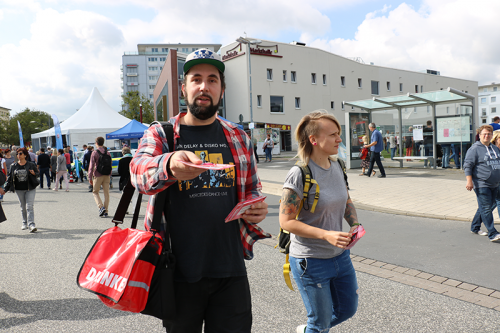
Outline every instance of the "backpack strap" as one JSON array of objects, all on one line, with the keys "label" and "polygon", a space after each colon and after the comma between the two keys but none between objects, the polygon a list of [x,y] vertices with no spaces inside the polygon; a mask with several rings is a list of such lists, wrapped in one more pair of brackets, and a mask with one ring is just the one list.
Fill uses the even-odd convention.
[{"label": "backpack strap", "polygon": [[345,163],[342,159],[338,158],[337,159],[337,160],[343,172],[344,176],[344,180],[348,189],[349,189],[348,178],[346,171],[346,167]]},{"label": "backpack strap", "polygon": [[[314,213],[319,199],[320,189],[319,184],[313,179],[311,170],[308,165],[306,165],[299,160],[295,165],[299,167],[302,173],[303,185],[303,198],[296,216],[297,218],[302,208],[306,210],[311,209],[311,213]],[[312,207],[309,206],[308,197],[309,199],[309,192],[312,185],[310,184],[315,184],[316,188]]]},{"label": "backpack strap", "polygon": [[162,122],[158,122],[161,124],[166,136],[167,142],[169,148],[169,152],[173,152],[174,150],[174,139],[173,124],[169,122],[161,121]]}]

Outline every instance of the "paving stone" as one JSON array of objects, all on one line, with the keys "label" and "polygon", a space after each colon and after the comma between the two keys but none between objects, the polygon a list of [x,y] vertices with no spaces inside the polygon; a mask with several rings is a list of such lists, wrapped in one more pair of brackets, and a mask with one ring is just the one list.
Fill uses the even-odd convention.
[{"label": "paving stone", "polygon": [[370,265],[369,264],[376,262],[375,261],[377,260],[369,259],[365,259],[361,261],[362,263]]},{"label": "paving stone", "polygon": [[500,307],[500,299],[498,299],[482,295],[481,294],[482,297],[474,304],[480,305],[485,307],[490,308]]},{"label": "paving stone", "polygon": [[433,274],[425,273],[426,272],[422,272],[418,274],[415,276],[426,280],[427,280],[434,276]]},{"label": "paving stone", "polygon": [[488,289],[483,287],[479,287],[473,290],[473,292],[479,293],[488,296],[494,292],[496,291],[492,289]]},{"label": "paving stone", "polygon": [[482,297],[488,297],[483,295],[470,292],[465,292],[465,293],[459,296],[458,299],[466,301],[471,303],[475,303],[480,301]]},{"label": "paving stone", "polygon": [[405,270],[404,274],[412,276],[415,276],[419,274],[420,273],[422,272],[417,270],[411,269],[410,269],[406,271]]},{"label": "paving stone", "polygon": [[471,291],[477,288],[478,286],[466,283],[463,283],[457,286],[457,287],[461,289],[465,289],[466,290]]},{"label": "paving stone", "polygon": [[444,277],[443,277],[435,275],[428,280],[436,282],[441,283],[442,283],[447,280],[449,279]]},{"label": "paving stone", "polygon": [[387,264],[383,266],[382,267],[382,268],[388,270],[392,270],[397,267],[398,267],[398,266],[391,264]]},{"label": "paving stone", "polygon": [[491,297],[499,298],[500,300],[500,292],[498,291],[493,292],[495,293],[490,294],[490,298]]},{"label": "paving stone", "polygon": [[351,259],[351,260],[355,262],[359,262],[366,259],[366,258],[359,256],[357,256]]},{"label": "paving stone", "polygon": [[403,273],[405,272],[410,269],[403,267],[398,267],[392,270],[396,272]]},{"label": "paving stone", "polygon": [[386,264],[385,262],[377,261],[375,262],[370,264],[370,265],[375,267],[379,267],[379,268],[385,265]]},{"label": "paving stone", "polygon": [[442,283],[448,285],[455,287],[461,284],[463,282],[451,279],[448,279]]},{"label": "paving stone", "polygon": [[457,298],[457,299],[461,297],[464,293],[468,293],[468,291],[456,288],[452,288],[442,294],[450,297]]}]

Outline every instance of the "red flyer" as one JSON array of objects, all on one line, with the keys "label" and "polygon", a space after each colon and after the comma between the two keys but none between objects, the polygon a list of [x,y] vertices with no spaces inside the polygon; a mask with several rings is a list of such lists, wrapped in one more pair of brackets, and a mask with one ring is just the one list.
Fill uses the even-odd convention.
[{"label": "red flyer", "polygon": [[226,218],[225,221],[226,223],[237,219],[240,218],[243,213],[249,209],[250,209],[251,205],[257,203],[262,202],[264,201],[266,197],[265,196],[261,196],[253,199],[247,200],[243,202],[238,203],[235,207]]},{"label": "red flyer", "polygon": [[365,230],[362,225],[359,225],[354,231],[350,242],[346,247],[346,249],[350,249],[356,244],[359,239],[365,235]]},{"label": "red flyer", "polygon": [[182,163],[188,166],[198,168],[210,170],[221,170],[234,167],[236,165],[232,164],[216,164],[208,162],[201,164],[200,165],[189,162],[183,161],[179,161]]}]

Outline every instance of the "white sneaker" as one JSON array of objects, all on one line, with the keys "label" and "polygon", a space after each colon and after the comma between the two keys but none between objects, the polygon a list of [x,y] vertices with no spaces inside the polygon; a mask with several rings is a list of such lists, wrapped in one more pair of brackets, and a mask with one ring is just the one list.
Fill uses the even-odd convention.
[{"label": "white sneaker", "polygon": [[487,236],[488,234],[488,233],[481,230],[477,231],[479,232],[470,231],[474,234],[475,234],[483,236]]},{"label": "white sneaker", "polygon": [[307,327],[307,325],[300,325],[296,328],[296,332],[299,333],[304,333]]},{"label": "white sneaker", "polygon": [[27,224],[22,224],[21,230],[25,230],[28,229],[28,228]]},{"label": "white sneaker", "polygon": [[489,240],[492,242],[500,242],[500,234],[498,234],[492,239]]}]

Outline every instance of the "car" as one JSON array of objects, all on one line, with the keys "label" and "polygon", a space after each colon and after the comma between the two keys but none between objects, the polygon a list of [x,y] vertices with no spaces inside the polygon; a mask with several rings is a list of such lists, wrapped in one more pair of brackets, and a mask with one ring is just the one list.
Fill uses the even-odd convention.
[{"label": "car", "polygon": [[[121,149],[111,149],[107,151],[110,153],[112,160],[112,171],[111,175],[114,176],[118,175],[118,167],[119,161],[123,156]],[[131,149],[131,154],[134,155],[136,150],[137,149]]]}]

